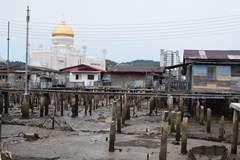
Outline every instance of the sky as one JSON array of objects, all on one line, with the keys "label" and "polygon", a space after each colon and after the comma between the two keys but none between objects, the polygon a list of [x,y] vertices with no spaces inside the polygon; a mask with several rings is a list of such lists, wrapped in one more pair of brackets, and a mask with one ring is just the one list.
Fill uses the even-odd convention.
[{"label": "sky", "polygon": [[30,9],[29,36],[29,51],[37,49],[40,45],[45,49],[51,48],[51,33],[55,26],[63,20],[74,30],[75,48],[82,48],[83,44],[87,46],[87,54],[92,55],[99,55],[101,58],[102,49],[105,48],[107,52],[106,58],[117,62],[126,62],[139,59],[160,61],[160,49],[171,50],[179,50],[181,57],[184,49],[209,50],[240,50],[240,12],[239,8],[240,4],[240,0],[37,0],[2,0],[0,7],[0,57],[7,60],[7,36],[8,20],[10,24],[9,57],[10,61],[20,61],[25,62],[26,52],[26,16],[27,5]]}]

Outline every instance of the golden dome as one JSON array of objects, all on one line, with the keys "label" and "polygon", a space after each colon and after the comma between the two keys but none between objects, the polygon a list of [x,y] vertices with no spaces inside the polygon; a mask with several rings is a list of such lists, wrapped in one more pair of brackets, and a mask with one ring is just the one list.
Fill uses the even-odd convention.
[{"label": "golden dome", "polygon": [[56,26],[52,32],[52,36],[54,37],[55,36],[63,36],[74,37],[74,33],[72,29],[67,25],[66,26],[65,22],[62,22]]}]

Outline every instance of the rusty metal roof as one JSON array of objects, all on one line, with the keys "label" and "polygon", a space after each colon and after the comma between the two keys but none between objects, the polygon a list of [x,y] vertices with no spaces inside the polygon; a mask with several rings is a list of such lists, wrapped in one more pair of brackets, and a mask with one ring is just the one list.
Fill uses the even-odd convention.
[{"label": "rusty metal roof", "polygon": [[198,59],[203,59],[214,60],[212,59],[221,60],[240,60],[240,50],[184,50],[184,59],[188,60],[193,59],[191,60]]},{"label": "rusty metal roof", "polygon": [[165,70],[164,69],[163,67],[158,67],[142,66],[127,66],[121,65],[118,65],[114,66],[108,69],[108,72],[136,72],[140,73],[142,72],[147,73],[145,72],[157,73],[161,73]]}]

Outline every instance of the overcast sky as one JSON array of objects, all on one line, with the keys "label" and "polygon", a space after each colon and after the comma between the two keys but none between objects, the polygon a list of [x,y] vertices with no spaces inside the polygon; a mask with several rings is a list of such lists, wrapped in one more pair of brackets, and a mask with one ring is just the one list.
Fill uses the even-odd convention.
[{"label": "overcast sky", "polygon": [[107,58],[117,62],[124,62],[139,59],[146,59],[159,61],[160,49],[173,50],[179,50],[181,54],[184,49],[195,49],[199,50],[203,49],[222,50],[240,50],[240,12],[239,8],[240,4],[240,0],[117,0],[20,0],[2,0],[0,7],[0,55],[3,59],[7,59],[7,22],[10,21],[10,61],[16,60],[25,62],[26,48],[26,10],[28,5],[30,8],[30,30],[29,35],[30,51],[37,48],[41,43],[45,49],[49,49],[51,45],[51,33],[54,27],[63,19],[74,30],[75,36],[75,47],[80,48],[86,44],[88,54],[101,56],[102,49],[106,47],[107,53]]}]

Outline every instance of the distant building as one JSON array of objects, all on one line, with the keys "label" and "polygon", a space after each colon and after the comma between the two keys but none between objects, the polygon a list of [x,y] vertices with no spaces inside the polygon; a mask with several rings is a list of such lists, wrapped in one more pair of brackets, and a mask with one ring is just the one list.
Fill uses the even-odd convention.
[{"label": "distant building", "polygon": [[125,88],[146,88],[159,87],[161,83],[161,79],[164,77],[162,75],[164,71],[164,69],[163,67],[159,67],[139,66],[131,66],[117,65],[108,69],[108,73],[110,74],[111,80],[111,86]]},{"label": "distant building", "polygon": [[240,65],[239,67],[240,61],[240,50],[184,50],[183,60],[183,64],[167,67],[164,69],[169,70],[173,70],[180,67],[181,74],[185,76],[185,84],[181,81],[177,80],[173,78],[167,79],[167,85],[171,87],[171,91],[176,90],[185,89],[194,93],[233,93],[238,92],[239,94],[240,88]]},{"label": "distant building", "polygon": [[89,86],[96,86],[100,84],[96,84],[101,81],[101,73],[105,72],[107,71],[98,68],[87,65],[81,64],[82,65],[78,65],[61,69],[60,71],[59,69],[58,82],[59,84],[63,84],[68,87],[72,87]]},{"label": "distant building", "polygon": [[72,29],[67,25],[66,26],[65,22],[62,22],[56,26],[52,32],[52,44],[51,48],[47,50],[43,49],[42,45],[39,45],[39,48],[34,50],[30,52],[29,61],[29,65],[43,67],[45,67],[57,70],[68,67],[84,64],[95,67],[105,70],[105,65],[106,51],[104,48],[102,52],[102,57],[100,58],[97,56],[90,56],[86,54],[86,46],[83,47],[82,51],[79,50],[81,49],[76,49],[74,46],[74,33]]},{"label": "distant building", "polygon": [[172,66],[175,65],[180,64],[180,59],[179,52],[178,50],[174,51],[161,49],[160,52],[160,67]]}]

